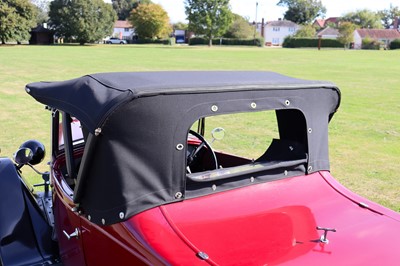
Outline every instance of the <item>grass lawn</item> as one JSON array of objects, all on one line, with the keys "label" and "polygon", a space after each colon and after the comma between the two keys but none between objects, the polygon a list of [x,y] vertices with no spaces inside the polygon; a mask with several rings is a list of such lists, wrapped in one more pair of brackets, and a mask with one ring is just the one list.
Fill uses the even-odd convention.
[{"label": "grass lawn", "polygon": [[50,117],[42,105],[36,102],[25,93],[24,85],[31,82],[63,80],[97,72],[169,70],[258,70],[273,71],[299,78],[332,81],[338,85],[342,93],[342,102],[338,112],[330,124],[330,152],[332,173],[340,182],[355,192],[392,209],[400,212],[400,177],[399,173],[400,161],[400,51],[370,51],[290,49],[219,47],[210,48],[204,47],[108,45],[80,46],[24,46],[0,46],[0,138],[1,156],[11,156],[23,141],[32,138],[42,141],[49,149]]}]

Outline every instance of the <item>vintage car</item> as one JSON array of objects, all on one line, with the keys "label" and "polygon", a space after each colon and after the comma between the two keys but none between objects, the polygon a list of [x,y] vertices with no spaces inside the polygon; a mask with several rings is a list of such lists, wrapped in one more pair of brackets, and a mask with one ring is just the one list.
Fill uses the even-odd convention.
[{"label": "vintage car", "polygon": [[9,265],[279,265],[400,265],[400,214],[360,197],[342,186],[331,176],[328,154],[328,124],[339,107],[340,93],[337,87],[329,82],[300,80],[269,72],[210,71],[187,72],[100,73],[62,82],[39,82],[26,85],[26,93],[47,107],[52,122],[50,171],[42,174],[45,188],[36,192],[21,174],[21,169],[40,163],[45,156],[45,147],[35,139],[23,143],[14,156],[14,162],[7,158],[0,158],[0,256],[2,264]]}]

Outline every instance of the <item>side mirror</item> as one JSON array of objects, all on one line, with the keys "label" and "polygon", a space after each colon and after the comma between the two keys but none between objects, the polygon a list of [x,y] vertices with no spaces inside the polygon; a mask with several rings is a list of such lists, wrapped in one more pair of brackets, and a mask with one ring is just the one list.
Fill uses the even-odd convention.
[{"label": "side mirror", "polygon": [[222,140],[224,138],[225,134],[225,130],[221,127],[216,127],[218,128],[214,128],[211,132],[212,138],[213,138],[212,142],[214,142],[216,140]]},{"label": "side mirror", "polygon": [[35,165],[41,163],[45,156],[45,146],[41,143],[38,141],[34,140],[30,140],[25,142],[20,146],[19,150],[15,153],[14,158],[15,162],[19,164],[26,164]]},{"label": "side mirror", "polygon": [[27,148],[21,148],[17,150],[17,151],[14,155],[14,160],[17,164],[21,165],[25,165],[27,164],[31,161],[33,157],[33,153],[31,149]]}]

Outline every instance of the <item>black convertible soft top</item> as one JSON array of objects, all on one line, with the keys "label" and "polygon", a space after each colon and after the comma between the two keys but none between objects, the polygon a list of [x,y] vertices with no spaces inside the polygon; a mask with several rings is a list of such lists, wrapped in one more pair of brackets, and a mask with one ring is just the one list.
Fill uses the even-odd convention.
[{"label": "black convertible soft top", "polygon": [[[270,72],[207,71],[204,72],[147,72],[125,73],[101,73],[61,82],[39,82],[26,85],[26,91],[38,101],[53,108],[66,112],[80,120],[82,124],[96,139],[94,156],[87,163],[85,174],[78,175],[78,185],[75,189],[75,199],[94,222],[108,224],[123,220],[137,213],[155,206],[184,199],[186,179],[185,168],[185,150],[176,149],[182,143],[185,147],[188,130],[193,123],[201,117],[238,112],[249,112],[265,110],[277,110],[280,138],[292,140],[305,139],[308,153],[307,164],[307,173],[323,170],[329,170],[328,145],[328,122],[340,104],[340,93],[337,87],[330,82],[310,81],[292,78]],[[306,122],[306,128],[301,128],[298,122],[299,116],[290,110],[300,110]]]}]

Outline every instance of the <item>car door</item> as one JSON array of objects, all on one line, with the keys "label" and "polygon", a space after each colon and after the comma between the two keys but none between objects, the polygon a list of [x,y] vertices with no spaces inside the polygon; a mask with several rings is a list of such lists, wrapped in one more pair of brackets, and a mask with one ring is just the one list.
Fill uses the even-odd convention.
[{"label": "car door", "polygon": [[56,229],[58,239],[59,247],[59,251],[61,259],[63,265],[86,265],[84,255],[82,242],[82,238],[81,219],[78,214],[78,213],[74,211],[74,205],[71,198],[64,193],[63,188],[58,187],[57,193],[54,198],[54,203],[53,203],[55,219]]},{"label": "car door", "polygon": [[[52,146],[53,154],[52,168],[53,196],[53,206],[56,232],[59,245],[59,252],[63,265],[86,265],[82,241],[81,219],[77,210],[76,205],[73,201],[73,181],[67,169],[67,156],[72,154],[79,141],[74,141],[74,138],[78,139],[82,139],[82,132],[79,127],[79,121],[73,119],[68,115],[62,114],[56,111],[53,116]],[[68,128],[69,133],[66,135],[66,128]],[[80,130],[79,135],[74,132]],[[78,136],[73,138],[73,134]],[[66,150],[70,147],[70,151]],[[65,121],[62,120],[66,117]]]}]

